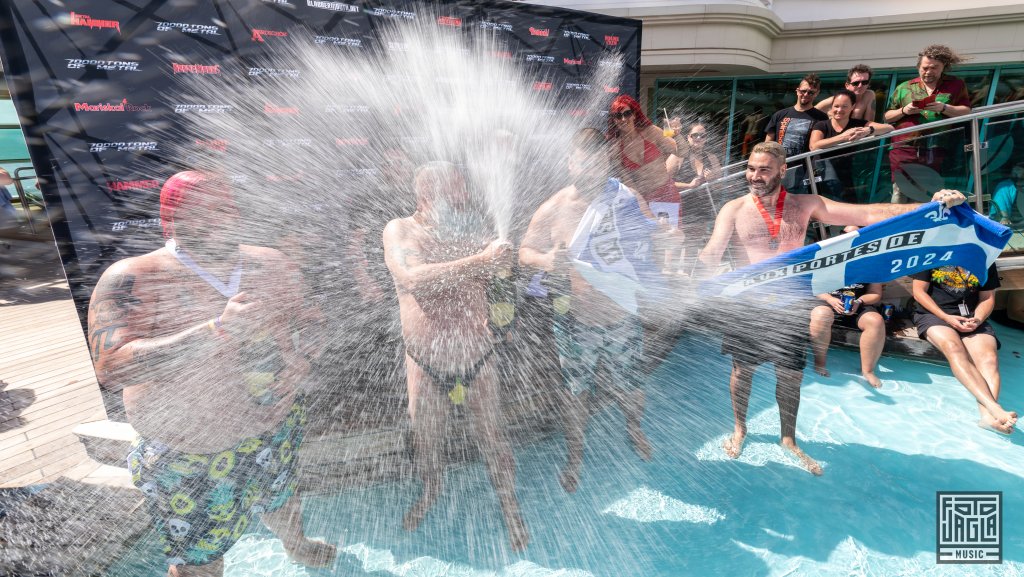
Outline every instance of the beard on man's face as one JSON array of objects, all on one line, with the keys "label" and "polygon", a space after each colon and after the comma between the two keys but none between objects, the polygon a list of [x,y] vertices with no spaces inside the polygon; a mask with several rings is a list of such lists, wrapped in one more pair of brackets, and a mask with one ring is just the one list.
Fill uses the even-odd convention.
[{"label": "beard on man's face", "polygon": [[757,196],[764,196],[772,193],[779,189],[782,179],[782,175],[777,175],[764,179],[748,180],[749,188],[751,192]]}]

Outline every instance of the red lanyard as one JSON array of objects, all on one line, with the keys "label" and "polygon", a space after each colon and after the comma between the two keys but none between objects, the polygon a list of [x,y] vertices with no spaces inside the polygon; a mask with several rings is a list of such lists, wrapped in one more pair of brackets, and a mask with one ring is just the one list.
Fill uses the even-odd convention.
[{"label": "red lanyard", "polygon": [[780,193],[776,203],[775,216],[774,222],[756,194],[752,197],[756,206],[767,226],[771,238],[775,240],[781,227],[781,218],[783,211],[786,193],[785,189],[780,189]]}]

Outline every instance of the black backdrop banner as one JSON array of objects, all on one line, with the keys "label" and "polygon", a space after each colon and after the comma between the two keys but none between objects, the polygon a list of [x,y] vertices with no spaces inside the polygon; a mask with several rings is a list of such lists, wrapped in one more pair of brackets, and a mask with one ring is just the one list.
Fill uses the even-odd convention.
[{"label": "black backdrop banner", "polygon": [[[419,3],[407,1],[251,0],[203,0],[188,2],[109,0],[69,0],[60,4],[41,0],[0,0],[0,33],[3,43],[3,64],[45,198],[53,229],[83,327],[91,290],[105,268],[116,261],[159,247],[160,225],[157,199],[164,180],[180,169],[168,151],[191,147],[198,152],[217,149],[222,143],[186,131],[186,115],[231,111],[231,95],[216,103],[174,102],[189,75],[224,75],[243,86],[269,76],[297,76],[316,63],[297,63],[292,67],[265,67],[277,43],[302,34],[317,43],[357,50],[380,50],[377,31],[389,19],[436,18],[435,25],[469,30],[490,29],[503,33],[502,57],[516,59],[537,72],[532,89],[564,91],[567,103],[580,87],[607,92],[608,102],[618,94],[638,95],[641,28],[639,21],[553,8],[507,2],[432,1],[431,16],[416,13]],[[621,55],[623,66],[618,86],[586,86],[587,68],[609,52]],[[182,142],[160,142],[169,134],[179,134]],[[152,236],[153,243],[138,242],[140,237]]]}]

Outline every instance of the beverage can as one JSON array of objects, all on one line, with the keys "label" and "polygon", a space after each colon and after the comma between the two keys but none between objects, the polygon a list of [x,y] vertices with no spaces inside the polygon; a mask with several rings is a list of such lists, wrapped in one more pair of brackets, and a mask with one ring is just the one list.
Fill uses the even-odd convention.
[{"label": "beverage can", "polygon": [[888,322],[892,320],[894,316],[895,307],[891,304],[887,304],[883,306],[883,317],[885,322]]},{"label": "beverage can", "polygon": [[851,314],[854,300],[854,295],[847,293],[845,293],[841,296],[845,314]]}]

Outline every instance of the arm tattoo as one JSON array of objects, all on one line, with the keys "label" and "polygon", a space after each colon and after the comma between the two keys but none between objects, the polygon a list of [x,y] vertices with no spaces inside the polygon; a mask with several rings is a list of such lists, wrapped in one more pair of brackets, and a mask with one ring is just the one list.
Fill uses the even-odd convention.
[{"label": "arm tattoo", "polygon": [[100,353],[118,347],[123,336],[116,333],[127,326],[127,318],[132,309],[142,302],[132,294],[136,277],[128,274],[118,274],[102,281],[105,287],[93,300],[90,305],[93,321],[89,337],[94,361],[98,360]]}]

